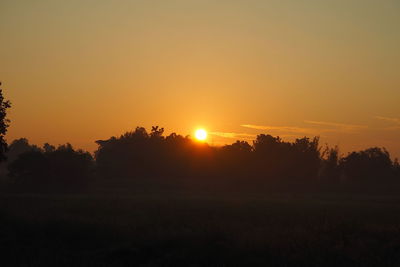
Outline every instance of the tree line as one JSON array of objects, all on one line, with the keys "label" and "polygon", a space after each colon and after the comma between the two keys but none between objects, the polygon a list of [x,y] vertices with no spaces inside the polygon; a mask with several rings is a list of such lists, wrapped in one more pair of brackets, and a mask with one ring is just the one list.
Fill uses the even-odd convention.
[{"label": "tree line", "polygon": [[151,184],[154,186],[167,184],[178,186],[187,186],[225,188],[239,188],[267,186],[274,184],[285,184],[295,186],[309,186],[319,184],[390,184],[400,182],[400,168],[397,160],[392,161],[388,151],[383,148],[374,147],[340,156],[337,147],[332,148],[320,146],[318,137],[311,138],[305,137],[289,142],[267,134],[259,134],[252,144],[244,141],[237,141],[232,144],[219,147],[197,142],[191,139],[174,133],[164,137],[164,129],[156,126],[148,132],[143,126],[117,137],[96,141],[98,147],[94,154],[81,150],[76,150],[69,144],[61,145],[57,147],[47,144],[42,147],[29,144],[28,140],[24,138],[12,141],[6,154],[7,159],[8,181],[16,185],[23,185],[32,188],[71,190],[87,188],[93,179],[99,179],[116,181],[129,180],[140,186]]}]

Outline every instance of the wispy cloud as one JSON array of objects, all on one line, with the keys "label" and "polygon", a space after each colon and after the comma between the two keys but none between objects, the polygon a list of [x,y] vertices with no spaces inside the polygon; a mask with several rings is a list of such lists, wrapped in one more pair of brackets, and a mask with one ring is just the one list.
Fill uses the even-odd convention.
[{"label": "wispy cloud", "polygon": [[[337,133],[354,134],[366,129],[373,129],[366,125],[356,124],[351,124],[335,122],[324,121],[304,120],[303,123],[307,124],[309,127],[287,126],[259,125],[253,124],[243,124],[239,126],[250,129],[266,131],[273,135],[278,135],[282,137],[295,138],[306,135],[329,136],[329,133]],[[231,132],[219,132],[209,132],[210,135],[231,139],[247,140],[247,141],[256,139],[258,134]],[[395,125],[384,129],[387,130],[400,129],[400,118],[392,118],[380,116],[375,116],[376,119],[387,121],[392,123]]]},{"label": "wispy cloud", "polygon": [[308,124],[316,125],[321,126],[327,126],[332,128],[326,129],[323,130],[327,131],[333,131],[338,132],[336,131],[348,132],[352,132],[358,130],[367,128],[369,126],[364,125],[354,124],[349,124],[333,122],[319,121],[307,120],[303,121]]},{"label": "wispy cloud", "polygon": [[[256,124],[243,124],[239,126],[250,129],[266,131],[270,132],[272,134],[278,135],[282,137],[297,137],[307,135],[318,135],[320,136],[326,133],[335,132],[349,133],[353,133],[361,129],[368,128],[364,125],[352,124],[348,124],[333,122],[319,121],[307,120],[303,122],[312,126],[308,127],[288,126],[254,125]],[[246,133],[228,132],[210,132],[209,134],[214,136],[218,136],[224,138],[235,139],[250,140],[254,140],[257,136],[257,134]],[[322,128],[318,126],[324,126]]]},{"label": "wispy cloud", "polygon": [[388,122],[392,123],[392,126],[384,128],[384,130],[399,130],[400,128],[400,118],[387,117],[381,116],[374,116],[375,119],[377,119]]},{"label": "wispy cloud", "polygon": [[381,120],[387,121],[390,122],[397,124],[399,124],[400,126],[400,118],[387,117],[381,116],[374,116],[374,118]]},{"label": "wispy cloud", "polygon": [[[303,122],[310,125],[310,127],[285,126],[256,125],[250,124],[243,124],[240,126],[247,128],[259,130],[273,131],[281,133],[287,133],[300,135],[301,134],[307,134],[320,135],[324,133],[334,132],[345,133],[353,133],[366,128],[369,127],[365,125],[351,124],[347,124],[334,122],[320,121],[306,120]],[[323,128],[319,127],[323,125]]]},{"label": "wispy cloud", "polygon": [[285,132],[296,133],[305,133],[303,134],[311,133],[315,132],[315,129],[299,127],[285,126],[275,126],[257,125],[248,124],[244,124],[239,126],[252,129],[262,130],[273,131]]},{"label": "wispy cloud", "polygon": [[256,136],[256,134],[241,133],[229,132],[210,132],[209,134],[216,136],[225,137],[223,138],[241,139],[254,139]]}]

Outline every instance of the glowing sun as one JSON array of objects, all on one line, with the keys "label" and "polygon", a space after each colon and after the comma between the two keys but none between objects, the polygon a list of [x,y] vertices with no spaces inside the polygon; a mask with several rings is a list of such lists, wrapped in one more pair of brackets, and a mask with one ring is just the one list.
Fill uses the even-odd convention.
[{"label": "glowing sun", "polygon": [[200,141],[202,141],[206,140],[207,136],[207,131],[203,129],[197,129],[195,132],[195,138]]}]

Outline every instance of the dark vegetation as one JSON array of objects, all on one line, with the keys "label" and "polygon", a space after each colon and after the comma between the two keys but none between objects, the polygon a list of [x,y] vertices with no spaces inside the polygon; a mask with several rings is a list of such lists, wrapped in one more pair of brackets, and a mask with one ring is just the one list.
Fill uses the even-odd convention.
[{"label": "dark vegetation", "polygon": [[164,128],[154,127],[149,132],[140,127],[119,137],[96,141],[98,148],[94,155],[74,148],[69,144],[54,146],[49,144],[39,147],[22,138],[14,141],[8,146],[4,139],[8,124],[5,114],[11,103],[4,100],[0,88],[0,155],[1,167],[0,200],[0,266],[400,266],[400,167],[397,160],[392,160],[385,148],[371,148],[341,156],[337,147],[321,147],[318,138],[301,138],[291,142],[261,133],[252,144],[242,141],[221,147],[214,147],[177,134],[164,135]]},{"label": "dark vegetation", "polygon": [[[7,134],[7,130],[10,121],[6,118],[7,114],[7,109],[11,107],[11,105],[10,101],[4,99],[2,91],[2,89],[0,89],[0,162],[4,161],[6,159],[5,157],[5,153],[7,150],[7,144],[5,138],[4,139],[6,132]],[[0,81],[0,85],[1,87],[1,83]]]},{"label": "dark vegetation", "polygon": [[16,157],[17,158],[8,165],[10,179],[13,179],[17,187],[21,185],[24,188],[28,188],[32,190],[44,192],[61,191],[78,191],[87,188],[89,178],[91,174],[93,166],[93,159],[90,153],[79,150],[75,151],[70,144],[62,145],[56,148],[47,144],[41,149],[34,146],[30,147],[26,139],[19,139],[12,143],[10,153],[12,154],[15,150],[21,149],[26,151]]},{"label": "dark vegetation", "polygon": [[128,183],[135,190],[156,191],[162,189],[175,190],[237,191],[259,190],[309,191],[314,190],[366,190],[370,189],[395,190],[400,183],[400,169],[397,161],[392,161],[388,152],[383,148],[371,148],[340,157],[338,148],[321,148],[317,136],[311,139],[306,137],[290,142],[284,141],[278,137],[260,134],[252,144],[242,141],[220,147],[213,147],[173,133],[163,137],[163,128],[153,127],[149,134],[144,128],[139,127],[118,137],[96,141],[98,148],[93,157],[87,152],[80,150],[74,150],[70,144],[62,145],[56,148],[46,143],[42,148],[29,144],[27,139],[16,140],[11,143],[7,155],[9,159],[7,166],[9,179],[6,179],[10,188],[53,192],[90,190],[90,183],[96,184],[99,180],[109,184]]}]

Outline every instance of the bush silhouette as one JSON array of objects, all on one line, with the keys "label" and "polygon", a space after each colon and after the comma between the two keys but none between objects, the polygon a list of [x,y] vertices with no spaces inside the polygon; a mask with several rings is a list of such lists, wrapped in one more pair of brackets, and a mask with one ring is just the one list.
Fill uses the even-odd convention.
[{"label": "bush silhouette", "polygon": [[74,150],[70,144],[60,146],[56,149],[52,150],[46,149],[30,150],[19,155],[17,159],[12,162],[8,167],[10,176],[16,184],[24,185],[33,189],[46,191],[49,190],[64,191],[82,189],[86,187],[93,165],[93,158],[89,153],[81,150]]},{"label": "bush silhouette", "polygon": [[384,179],[393,178],[394,174],[394,167],[390,157],[389,153],[386,149],[382,148],[374,147],[362,151],[349,153],[348,155],[341,160],[340,165],[346,178],[350,180],[361,181],[373,181],[375,180],[379,182],[383,181]]},{"label": "bush silhouette", "polygon": [[40,151],[40,148],[35,145],[30,145],[28,139],[24,138],[14,140],[8,147],[7,158],[8,163],[10,163],[17,159],[19,155],[20,155],[27,152],[34,151]]}]

